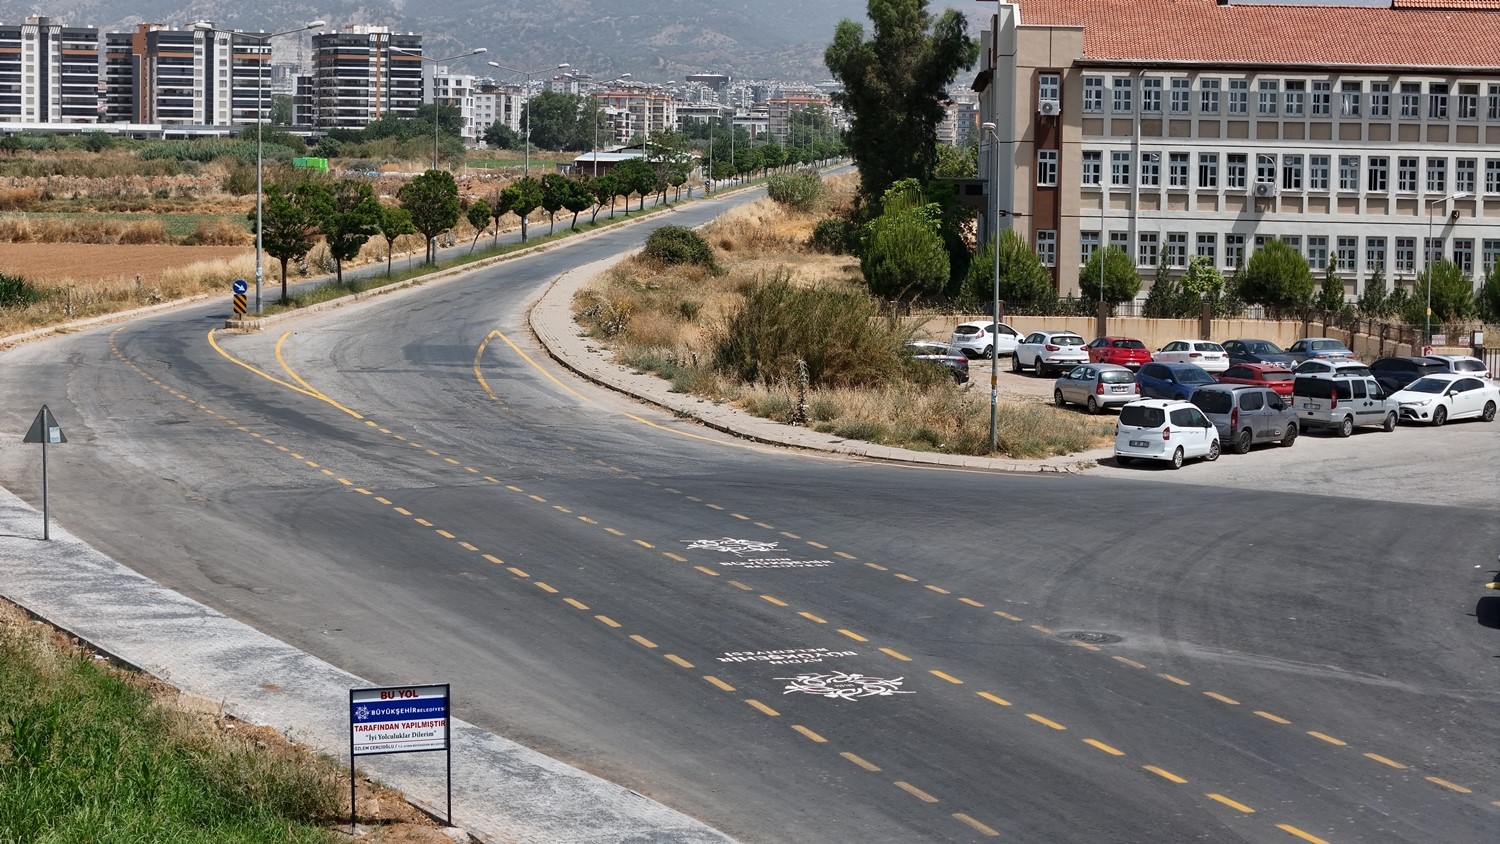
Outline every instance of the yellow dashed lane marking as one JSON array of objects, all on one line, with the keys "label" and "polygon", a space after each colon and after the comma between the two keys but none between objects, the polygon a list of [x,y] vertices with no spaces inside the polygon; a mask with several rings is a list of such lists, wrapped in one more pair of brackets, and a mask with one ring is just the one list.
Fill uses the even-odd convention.
[{"label": "yellow dashed lane marking", "polygon": [[859,642],[865,642],[869,641],[865,637],[846,629],[840,628],[838,632],[847,637]]},{"label": "yellow dashed lane marking", "polygon": [[720,576],[720,573],[716,570],[707,566],[698,565],[693,568],[703,573],[714,577]]},{"label": "yellow dashed lane marking", "polygon": [[985,606],[983,603],[969,598],[963,597],[965,598],[959,598],[959,601],[971,606],[981,608]]},{"label": "yellow dashed lane marking", "polygon": [[1021,622],[1022,618],[1003,611],[996,610],[992,612],[997,616],[1016,622]]},{"label": "yellow dashed lane marking", "polygon": [[937,803],[938,799],[924,791],[904,781],[897,781],[893,784],[926,803]]},{"label": "yellow dashed lane marking", "polygon": [[570,514],[573,512],[567,508],[560,505],[553,505],[553,509],[566,514]]},{"label": "yellow dashed lane marking", "polygon": [[467,550],[472,551],[478,551],[478,548],[470,543],[461,541],[459,545]]},{"label": "yellow dashed lane marking", "polygon": [[665,654],[664,658],[672,662],[680,667],[690,669],[694,667],[692,663],[681,657],[675,654]]},{"label": "yellow dashed lane marking", "polygon": [[1204,695],[1211,698],[1230,705],[1239,705],[1239,701],[1233,699],[1215,692],[1210,691],[1208,692],[1204,692]]},{"label": "yellow dashed lane marking", "polygon": [[1307,734],[1322,741],[1338,746],[1346,746],[1347,743],[1334,737],[1328,735],[1317,731],[1308,731]]},{"label": "yellow dashed lane marking", "polygon": [[588,611],[589,606],[578,600],[570,597],[564,599],[564,602],[580,610]]},{"label": "yellow dashed lane marking", "polygon": [[509,566],[507,570],[516,576],[522,578],[529,578],[529,574],[518,568]]},{"label": "yellow dashed lane marking", "polygon": [[1100,647],[1085,642],[1074,640],[1069,640],[1068,644],[1084,649],[1092,651],[1101,651]]},{"label": "yellow dashed lane marking", "polygon": [[631,639],[644,647],[652,649],[655,649],[659,646],[651,640],[638,634],[632,634],[630,637]]},{"label": "yellow dashed lane marking", "polygon": [[1011,706],[1010,702],[998,696],[988,692],[977,692],[978,696],[982,698],[1002,706]]},{"label": "yellow dashed lane marking", "polygon": [[724,507],[714,504],[710,503],[705,506],[713,509],[721,511],[725,509]]},{"label": "yellow dashed lane marking", "polygon": [[408,516],[412,515],[410,511],[400,507],[393,507],[394,511],[402,515]]},{"label": "yellow dashed lane marking", "polygon": [[435,532],[447,539],[454,539],[455,535],[445,530],[440,529]]},{"label": "yellow dashed lane marking", "polygon": [[1468,788],[1434,776],[1426,776],[1426,780],[1443,788],[1462,794],[1469,794],[1473,791]]},{"label": "yellow dashed lane marking", "polygon": [[801,539],[799,535],[786,531],[781,531],[780,534],[794,540]]},{"label": "yellow dashed lane marking", "polygon": [[534,494],[528,494],[529,498],[540,503],[546,503],[546,499],[541,497]]},{"label": "yellow dashed lane marking", "polygon": [[770,717],[779,717],[780,713],[771,707],[757,700],[752,699],[748,699],[744,702],[764,714]]},{"label": "yellow dashed lane marking", "polygon": [[420,518],[414,519],[417,523],[426,527],[431,527],[432,523],[424,519]]},{"label": "yellow dashed lane marking", "polygon": [[845,751],[840,753],[840,756],[869,772],[878,772],[882,769],[872,763],[853,753]]},{"label": "yellow dashed lane marking", "polygon": [[894,575],[900,579],[910,582],[919,582],[918,578],[902,573],[898,573]]},{"label": "yellow dashed lane marking", "polygon": [[801,611],[798,615],[819,624],[826,624],[827,620],[809,612]]},{"label": "yellow dashed lane marking", "polygon": [[612,527],[607,527],[603,530],[614,535],[623,537],[625,534],[624,532]]},{"label": "yellow dashed lane marking", "polygon": [[889,571],[888,568],[879,564],[871,562],[866,562],[865,565],[875,570],[882,571]]},{"label": "yellow dashed lane marking", "polygon": [[489,561],[496,564],[502,564],[505,562],[503,560],[493,555],[489,554],[483,554],[484,558]]},{"label": "yellow dashed lane marking", "polygon": [[829,546],[813,541],[807,541],[806,544],[813,547],[820,549],[826,550]]},{"label": "yellow dashed lane marking", "polygon": [[755,525],[764,529],[772,530],[776,529],[772,525],[762,522],[756,521],[758,522],[754,522]]},{"label": "yellow dashed lane marking", "polygon": [[853,555],[840,551],[836,551],[834,555],[850,560],[854,560],[858,558]]},{"label": "yellow dashed lane marking", "polygon": [[888,655],[901,661],[911,661],[910,658],[892,649],[882,647],[878,650]]},{"label": "yellow dashed lane marking", "polygon": [[585,516],[577,516],[578,520],[591,525],[598,525],[597,521]]},{"label": "yellow dashed lane marking", "polygon": [[1124,752],[1117,749],[1101,741],[1093,739],[1084,739],[1083,742],[1113,756],[1124,756]]},{"label": "yellow dashed lane marking", "polygon": [[981,834],[987,837],[999,837],[999,832],[964,813],[955,813],[952,817],[969,826]]},{"label": "yellow dashed lane marking", "polygon": [[1056,722],[1034,713],[1027,713],[1026,717],[1055,730],[1061,731],[1066,729],[1066,727]]},{"label": "yellow dashed lane marking", "polygon": [[752,587],[737,580],[729,580],[728,583],[743,591],[753,591]]},{"label": "yellow dashed lane marking", "polygon": [[737,513],[731,513],[732,516],[737,519],[749,521],[750,517]]},{"label": "yellow dashed lane marking", "polygon": [[1302,840],[1315,844],[1330,844],[1326,840],[1308,833],[1294,826],[1287,824],[1276,824],[1276,827]]},{"label": "yellow dashed lane marking", "polygon": [[390,505],[392,502],[386,498],[377,496],[374,500],[383,505]]},{"label": "yellow dashed lane marking", "polygon": [[1365,753],[1364,756],[1387,766],[1398,769],[1406,769],[1407,766],[1383,756],[1372,753]]},{"label": "yellow dashed lane marking", "polygon": [[947,595],[952,593],[948,590],[932,584],[927,584],[923,587],[940,594]]},{"label": "yellow dashed lane marking", "polygon": [[816,732],[802,725],[792,725],[792,729],[803,735],[816,743],[826,743],[827,739]]},{"label": "yellow dashed lane marking", "polygon": [[933,675],[950,683],[958,685],[962,685],[963,681],[942,671],[933,669],[928,672]]},{"label": "yellow dashed lane marking", "polygon": [[774,605],[787,608],[788,604],[772,596],[762,594],[760,597],[764,600],[773,604]]},{"label": "yellow dashed lane marking", "polygon": [[460,465],[461,461],[450,457],[446,457],[445,461],[452,465]]},{"label": "yellow dashed lane marking", "polygon": [[612,628],[618,628],[622,626],[611,618],[605,615],[600,614],[593,616],[600,622]]},{"label": "yellow dashed lane marking", "polygon": [[1054,633],[1051,629],[1039,624],[1028,625],[1033,629],[1047,635],[1051,635]]},{"label": "yellow dashed lane marking", "polygon": [[1206,796],[1222,804],[1230,807],[1247,814],[1254,813],[1254,809],[1246,805],[1218,793],[1207,793]]},{"label": "yellow dashed lane marking", "polygon": [[704,679],[711,684],[723,691],[730,692],[736,691],[734,687],[728,683],[712,675],[705,675]]},{"label": "yellow dashed lane marking", "polygon": [[672,552],[663,552],[663,555],[669,558],[679,562],[687,562],[686,558]]},{"label": "yellow dashed lane marking", "polygon": [[1284,725],[1292,723],[1290,721],[1268,712],[1264,711],[1255,711],[1254,714],[1276,723]]},{"label": "yellow dashed lane marking", "polygon": [[640,539],[634,539],[633,542],[645,548],[651,549],[656,547],[650,543]]},{"label": "yellow dashed lane marking", "polygon": [[1178,784],[1185,784],[1187,780],[1156,766],[1147,765],[1142,768],[1171,782]]},{"label": "yellow dashed lane marking", "polygon": [[1166,673],[1160,673],[1158,676],[1168,681],[1181,686],[1188,686],[1192,684],[1190,682]]},{"label": "yellow dashed lane marking", "polygon": [[535,585],[542,590],[554,594],[559,590],[557,590],[544,582],[536,581]]},{"label": "yellow dashed lane marking", "polygon": [[1113,659],[1121,663],[1135,668],[1142,669],[1147,667],[1143,664],[1122,656],[1114,656]]}]

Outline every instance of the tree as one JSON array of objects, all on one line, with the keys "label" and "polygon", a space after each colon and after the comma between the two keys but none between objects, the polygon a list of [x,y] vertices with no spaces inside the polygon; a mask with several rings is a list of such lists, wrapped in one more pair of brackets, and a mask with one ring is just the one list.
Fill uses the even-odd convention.
[{"label": "tree", "polygon": [[395,206],[383,206],[381,210],[378,225],[380,235],[385,239],[387,247],[387,276],[391,276],[391,264],[394,245],[395,240],[404,235],[413,234],[416,230],[412,223],[411,215],[406,209]]},{"label": "tree", "polygon": [[1343,281],[1337,274],[1334,261],[1329,261],[1326,266],[1324,274],[1315,303],[1316,308],[1323,311],[1337,313],[1342,311],[1346,305]]},{"label": "tree", "polygon": [[[1007,228],[1000,232],[998,270],[1000,299],[1005,302],[1028,307],[1044,307],[1056,299],[1056,293],[1050,273],[1027,243],[1013,229]],[[996,271],[995,240],[989,240],[982,249],[975,253],[961,288],[963,297],[975,301],[989,301],[994,295]]]},{"label": "tree", "polygon": [[949,259],[942,240],[929,220],[918,210],[897,209],[884,213],[871,222],[861,257],[861,268],[871,292],[875,295],[894,300],[935,293],[942,289],[949,277]]},{"label": "tree", "polygon": [[[264,251],[280,262],[282,288],[280,301],[284,304],[288,301],[287,265],[290,260],[302,258],[311,249],[317,228],[302,199],[305,183],[289,193],[279,184],[267,185],[263,195],[261,217],[261,240]],[[255,209],[247,214],[253,233],[257,221]]]},{"label": "tree", "polygon": [[1383,265],[1377,265],[1367,277],[1357,305],[1358,309],[1362,315],[1368,318],[1380,318],[1388,315],[1388,297]]},{"label": "tree", "polygon": [[502,189],[496,192],[495,199],[489,208],[494,224],[494,237],[493,244],[498,246],[498,236],[503,218],[510,210],[507,204],[508,198]]},{"label": "tree", "polygon": [[595,222],[598,213],[606,202],[611,203],[611,219],[613,215],[613,199],[616,194],[616,190],[613,177],[608,172],[596,177],[587,177],[583,182],[584,187],[594,201],[590,223]]},{"label": "tree", "polygon": [[482,198],[474,201],[465,214],[467,221],[476,230],[471,245],[470,254],[472,254],[483,231],[489,225],[491,218],[491,209],[486,201]]},{"label": "tree", "polygon": [[637,158],[625,160],[615,167],[612,173],[619,181],[627,199],[632,192],[640,196],[640,210],[644,210],[644,198],[654,192],[658,177],[653,167],[645,160]]},{"label": "tree", "polygon": [[456,181],[449,171],[430,169],[404,185],[398,190],[397,197],[402,207],[409,211],[414,228],[427,239],[427,263],[436,263],[435,239],[438,234],[451,228],[458,222],[460,211]]},{"label": "tree", "polygon": [[502,191],[502,201],[509,210],[520,218],[523,244],[527,241],[529,235],[528,216],[543,204],[542,185],[538,180],[528,176],[514,182]]},{"label": "tree", "polygon": [[567,196],[571,189],[573,183],[569,178],[557,173],[548,173],[543,176],[540,183],[541,193],[541,207],[549,214],[549,235],[553,233],[555,226],[555,214],[564,207]]},{"label": "tree", "polygon": [[323,235],[335,263],[337,281],[342,284],[342,263],[356,257],[368,240],[378,232],[381,210],[370,183],[359,180],[341,180],[326,186],[316,183],[307,183],[308,195],[317,199],[310,209],[314,220]]},{"label": "tree", "polygon": [[1424,326],[1428,324],[1427,308],[1430,301],[1431,312],[1431,324],[1438,325],[1472,318],[1476,313],[1472,281],[1454,262],[1441,258],[1418,274],[1412,294],[1412,300],[1406,309],[1408,322],[1413,325]]},{"label": "tree", "polygon": [[1152,286],[1142,307],[1142,315],[1151,318],[1177,318],[1181,316],[1180,310],[1183,300],[1181,285],[1171,273],[1165,261],[1158,261],[1157,267]]},{"label": "tree", "polygon": [[569,228],[576,231],[578,215],[583,211],[595,206],[594,197],[585,183],[579,180],[568,180],[568,189],[563,198],[563,207],[574,214]]},{"label": "tree", "polygon": [[1480,290],[1476,303],[1479,316],[1488,323],[1500,322],[1500,262],[1497,262],[1486,275]]},{"label": "tree", "polygon": [[1280,240],[1271,239],[1253,254],[1238,284],[1239,295],[1247,302],[1264,305],[1275,316],[1287,310],[1305,306],[1311,300],[1315,284],[1306,261],[1299,252]]},{"label": "tree", "polygon": [[978,174],[978,141],[961,146],[953,146],[937,143],[934,176],[940,178],[976,178]]},{"label": "tree", "polygon": [[873,37],[867,40],[863,25],[847,19],[840,21],[823,60],[843,89],[832,98],[852,116],[845,142],[860,170],[861,193],[869,200],[880,196],[889,185],[902,178],[916,178],[925,184],[931,179],[936,160],[936,128],[943,118],[947,87],[961,71],[973,65],[978,57],[978,43],[968,35],[966,19],[960,11],[948,9],[935,19],[928,13],[928,0],[868,0],[868,15],[873,24]]},{"label": "tree", "polygon": [[1122,248],[1111,246],[1104,249],[1095,249],[1080,273],[1079,280],[1080,289],[1084,298],[1095,301],[1100,300],[1101,263],[1103,278],[1104,300],[1112,307],[1121,302],[1133,300],[1138,294],[1141,286],[1140,276],[1133,262]]},{"label": "tree", "polygon": [[293,97],[288,94],[273,94],[270,118],[271,124],[277,126],[292,126],[294,116]]},{"label": "tree", "polygon": [[524,106],[521,125],[525,127],[531,143],[539,148],[551,150],[582,151],[590,148],[594,135],[593,113],[596,107],[594,98],[559,92],[545,91],[529,99]]},{"label": "tree", "polygon": [[770,169],[782,166],[787,162],[786,150],[775,144],[767,144],[758,150],[759,167],[768,174]]},{"label": "tree", "polygon": [[518,133],[504,122],[496,121],[485,129],[483,139],[490,148],[511,150],[520,147],[521,139]]}]

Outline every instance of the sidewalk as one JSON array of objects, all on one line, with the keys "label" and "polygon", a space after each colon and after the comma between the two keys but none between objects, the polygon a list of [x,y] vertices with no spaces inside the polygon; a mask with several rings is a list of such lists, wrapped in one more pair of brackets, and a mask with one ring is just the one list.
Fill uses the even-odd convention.
[{"label": "sidewalk", "polygon": [[670,391],[670,382],[651,374],[641,374],[613,363],[611,353],[586,336],[572,317],[571,305],[575,292],[620,260],[618,256],[578,267],[558,277],[540,295],[530,310],[529,319],[533,332],[550,355],[573,372],[596,383],[697,420],[711,428],[756,442],[897,462],[1014,473],[1076,473],[1095,465],[1098,460],[1112,455],[1111,449],[1098,449],[1067,456],[1032,460],[933,453],[843,439],[800,426],[793,426],[749,414],[737,408]]}]

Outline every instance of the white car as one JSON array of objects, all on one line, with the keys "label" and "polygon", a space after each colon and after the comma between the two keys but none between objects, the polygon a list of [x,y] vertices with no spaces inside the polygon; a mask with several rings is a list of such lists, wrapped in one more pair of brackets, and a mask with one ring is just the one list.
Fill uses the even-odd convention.
[{"label": "white car", "polygon": [[1367,376],[1372,374],[1368,366],[1358,361],[1348,360],[1337,360],[1309,359],[1294,365],[1293,372],[1299,376],[1326,376],[1331,377],[1335,375],[1360,376]]},{"label": "white car", "polygon": [[1479,378],[1488,379],[1492,377],[1490,372],[1484,361],[1472,356],[1458,355],[1446,355],[1430,354],[1425,356],[1425,359],[1441,363],[1452,373],[1472,375]]},{"label": "white car", "polygon": [[991,320],[980,320],[962,323],[954,329],[949,345],[956,351],[964,354],[971,358],[989,358],[993,349],[997,355],[1010,355],[1014,353],[1019,338],[1018,331],[1003,323],[996,323]]},{"label": "white car", "polygon": [[1168,461],[1173,469],[1180,469],[1185,459],[1199,457],[1211,462],[1218,459],[1221,451],[1220,436],[1216,426],[1194,405],[1187,402],[1157,399],[1146,399],[1123,405],[1116,426],[1115,454],[1117,462],[1123,465],[1135,459],[1148,459]]},{"label": "white car", "polygon": [[1452,373],[1438,373],[1420,378],[1389,396],[1399,403],[1400,419],[1438,426],[1451,419],[1479,418],[1486,422],[1494,421],[1500,401],[1500,386],[1472,375]]},{"label": "white car", "polygon": [[1211,373],[1221,373],[1229,368],[1230,364],[1228,352],[1220,344],[1208,341],[1183,339],[1169,342],[1153,355],[1153,360],[1160,362],[1185,363],[1194,364]]},{"label": "white car", "polygon": [[1089,363],[1084,338],[1072,332],[1033,332],[1018,343],[1012,356],[1012,372],[1019,373],[1025,368],[1033,368],[1038,376],[1044,377],[1053,371],[1066,372],[1078,365]]}]

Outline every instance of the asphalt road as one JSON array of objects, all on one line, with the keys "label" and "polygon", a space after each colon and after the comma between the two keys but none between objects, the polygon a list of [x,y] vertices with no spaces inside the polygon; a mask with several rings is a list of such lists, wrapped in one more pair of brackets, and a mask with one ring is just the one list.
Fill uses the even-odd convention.
[{"label": "asphalt road", "polygon": [[[1269,455],[1231,456],[1176,473],[1136,471],[1034,477],[889,466],[751,446],[575,381],[528,341],[523,305],[547,279],[640,241],[642,225],[249,335],[224,335],[222,303],[33,344],[0,354],[0,429],[20,434],[45,401],[71,439],[51,452],[52,517],[125,564],[279,638],[376,682],[452,681],[458,716],[633,788],[750,842],[1154,841],[1490,842],[1500,815],[1500,769],[1493,751],[1500,608],[1478,588],[1500,544],[1489,507],[1412,504],[1296,482],[1213,483],[1216,470]],[[1423,447],[1471,451],[1469,481],[1494,483],[1492,426],[1452,425]],[[0,482],[35,504],[40,502],[35,454],[8,439],[0,451]],[[665,214],[660,223],[694,224],[724,207],[729,198]],[[1381,460],[1382,481],[1400,487],[1401,463]],[[1316,454],[1311,436],[1285,454]]]}]

